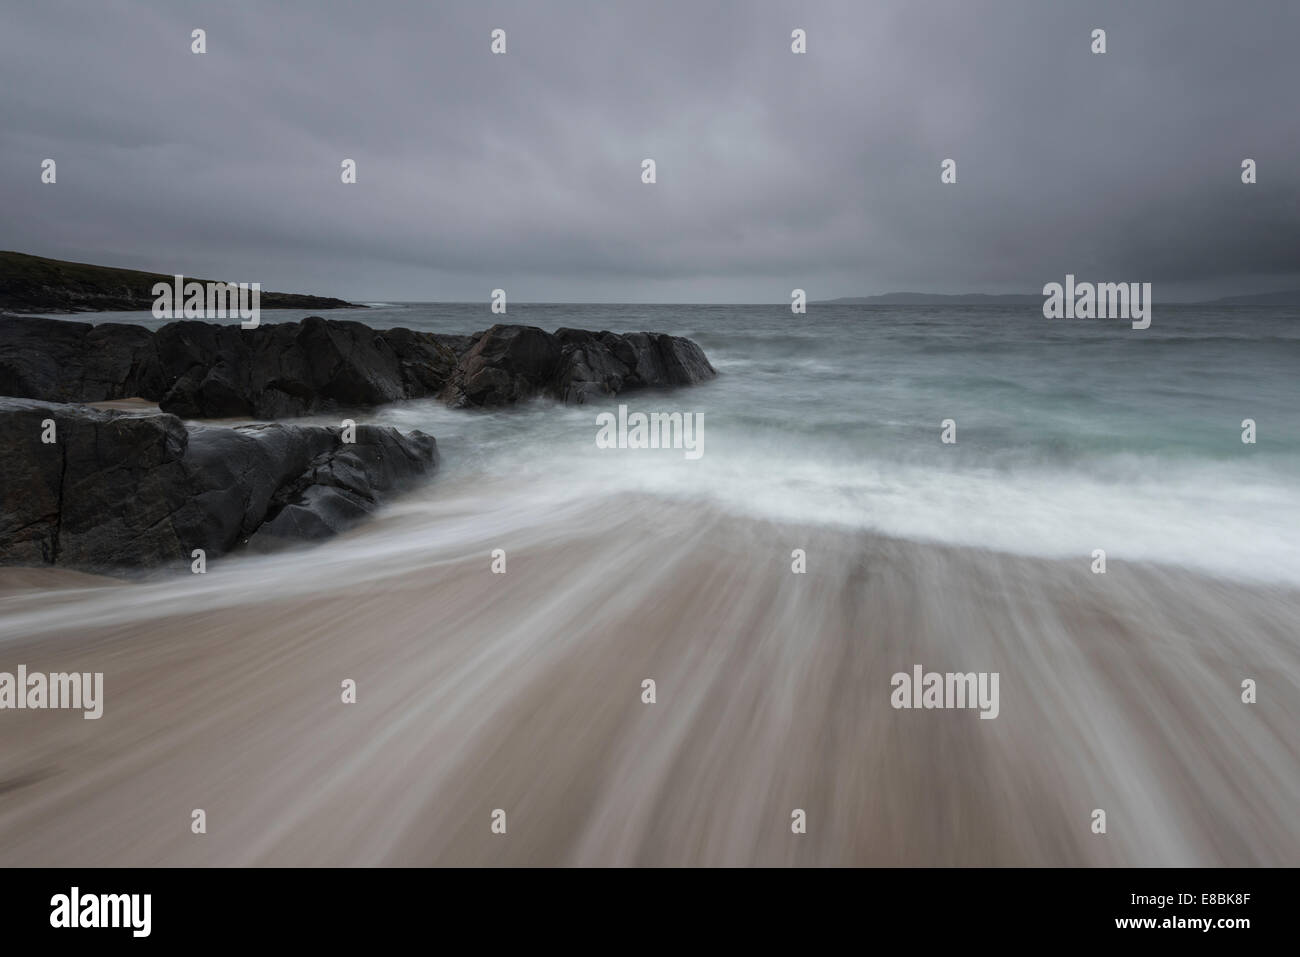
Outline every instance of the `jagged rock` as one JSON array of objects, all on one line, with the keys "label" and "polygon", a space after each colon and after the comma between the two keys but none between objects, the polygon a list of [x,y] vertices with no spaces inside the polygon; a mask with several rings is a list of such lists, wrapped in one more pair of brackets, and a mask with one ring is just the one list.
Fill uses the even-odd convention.
[{"label": "jagged rock", "polygon": [[[422,433],[367,426],[357,427],[354,444],[343,443],[341,429],[273,424],[232,428],[186,425],[174,415],[111,412],[24,399],[0,398],[0,563],[35,565],[46,564],[102,570],[153,566],[171,562],[188,565],[193,548],[203,548],[210,559],[247,543],[258,549],[325,537],[351,526],[392,495],[432,472],[438,463],[435,439]],[[41,442],[47,420],[54,421],[54,443]]]},{"label": "jagged rock", "polygon": [[164,379],[154,348],[153,333],[140,326],[114,323],[94,324],[53,319],[0,316],[0,395],[60,402],[90,402],[137,396],[160,398],[164,387]]},{"label": "jagged rock", "polygon": [[298,323],[272,324],[250,330],[197,321],[172,322],[161,328],[154,336],[159,363],[170,386],[160,400],[161,409],[188,417],[252,416],[262,418],[292,416],[344,408],[361,408],[436,394],[447,382],[457,361],[456,353],[435,335],[403,329],[375,330],[358,322],[309,317]]},{"label": "jagged rock", "polygon": [[557,338],[536,327],[513,325],[495,325],[481,334],[459,363],[444,397],[454,406],[490,406],[510,404],[535,396],[556,374],[562,355],[562,347]]},{"label": "jagged rock", "polygon": [[614,395],[625,390],[640,388],[659,388],[692,385],[717,376],[700,346],[691,340],[659,333],[632,333],[621,335],[608,332],[592,333],[581,330],[561,329],[555,334],[564,347],[566,359],[556,380],[550,388],[551,394],[565,402],[581,404],[590,396]]},{"label": "jagged rock", "polygon": [[[497,407],[544,395],[572,404],[633,389],[694,384],[716,374],[699,347],[689,340],[653,333],[618,334],[565,329],[552,334],[531,326],[497,325],[472,337],[442,336],[404,329],[374,330],[361,323],[309,317],[298,323],[272,324],[253,329],[193,321],[171,322],[155,333],[137,326],[0,316],[0,396],[0,436],[0,562],[114,569],[186,561],[195,547],[214,557],[241,545],[259,549],[331,535],[361,519],[388,495],[433,470],[437,460],[433,438],[362,425],[352,446],[341,443],[340,430],[272,425],[225,428],[187,425],[178,418],[249,417],[265,418],[372,406],[401,399],[437,395],[454,406]],[[102,412],[53,400],[98,401],[129,397],[156,400],[164,414]],[[54,421],[57,441],[42,443],[42,422]]]},{"label": "jagged rock", "polygon": [[621,334],[562,329],[551,335],[536,327],[497,324],[480,335],[462,358],[442,397],[454,407],[506,405],[540,395],[579,405],[591,397],[615,395],[628,389],[692,385],[717,375],[701,349],[692,340],[656,333]]},{"label": "jagged rock", "polygon": [[235,324],[183,321],[169,323],[154,333],[141,327],[109,324],[96,326],[51,319],[0,317],[0,394],[51,401],[96,401],[137,396],[158,402],[164,411],[189,418],[253,417],[266,419],[374,406],[399,400],[438,395],[454,407],[508,405],[541,395],[572,404],[637,388],[691,385],[717,375],[698,345],[687,339],[654,333],[621,334],[563,329],[554,334],[526,325],[497,325],[471,337],[442,335],[402,329],[374,330],[362,323],[309,317],[297,323],[267,324],[248,331]]}]

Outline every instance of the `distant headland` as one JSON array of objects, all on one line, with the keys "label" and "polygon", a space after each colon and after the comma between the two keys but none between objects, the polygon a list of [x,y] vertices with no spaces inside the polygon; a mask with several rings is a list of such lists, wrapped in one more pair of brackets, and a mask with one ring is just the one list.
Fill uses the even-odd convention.
[{"label": "distant headland", "polygon": [[[11,251],[0,251],[0,311],[24,313],[62,313],[151,310],[156,297],[152,291],[155,282],[172,283],[174,278],[170,275],[50,259]],[[260,302],[262,308],[321,310],[365,307],[336,298],[272,292],[262,292]]]},{"label": "distant headland", "polygon": [[[863,297],[843,297],[813,302],[822,305],[874,305],[887,306],[908,305],[931,306],[999,306],[1042,305],[1043,294],[937,294],[910,292],[899,292]],[[1223,305],[1300,306],[1300,290],[1288,290],[1279,292],[1230,296],[1193,302],[1171,303],[1177,305]]]}]

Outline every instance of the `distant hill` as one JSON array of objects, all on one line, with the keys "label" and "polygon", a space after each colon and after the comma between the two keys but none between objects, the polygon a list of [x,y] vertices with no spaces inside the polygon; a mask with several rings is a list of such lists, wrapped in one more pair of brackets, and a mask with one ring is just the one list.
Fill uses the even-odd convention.
[{"label": "distant hill", "polygon": [[1226,297],[1209,301],[1202,304],[1213,305],[1281,305],[1300,306],[1300,290],[1290,290],[1280,292]]},{"label": "distant hill", "polygon": [[[846,297],[817,301],[813,304],[842,305],[909,305],[996,306],[1041,305],[1044,297],[1040,294],[1036,295],[1009,294],[1005,295],[963,294],[947,295],[903,292],[864,297]],[[1210,300],[1182,303],[1171,303],[1177,305],[1300,305],[1300,289],[1283,292],[1232,296]]]},{"label": "distant hill", "polygon": [[[173,275],[153,273],[56,260],[9,251],[0,251],[0,310],[24,313],[33,313],[150,310],[154,301],[152,286],[158,282],[173,283]],[[285,308],[319,310],[363,307],[335,298],[261,291],[260,309]],[[224,281],[185,276],[186,281],[208,282]]]}]

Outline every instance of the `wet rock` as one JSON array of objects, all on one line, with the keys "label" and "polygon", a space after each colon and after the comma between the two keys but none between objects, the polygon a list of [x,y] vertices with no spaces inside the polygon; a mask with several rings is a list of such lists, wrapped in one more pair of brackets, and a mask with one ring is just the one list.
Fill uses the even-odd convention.
[{"label": "wet rock", "polygon": [[173,564],[188,566],[194,548],[202,548],[210,559],[250,543],[260,549],[327,537],[356,524],[393,496],[434,472],[438,460],[435,440],[426,434],[368,426],[356,427],[355,443],[344,443],[342,429],[274,424],[229,428],[189,425],[172,415],[111,412],[24,399],[0,398],[0,563],[58,565],[99,571]]}]

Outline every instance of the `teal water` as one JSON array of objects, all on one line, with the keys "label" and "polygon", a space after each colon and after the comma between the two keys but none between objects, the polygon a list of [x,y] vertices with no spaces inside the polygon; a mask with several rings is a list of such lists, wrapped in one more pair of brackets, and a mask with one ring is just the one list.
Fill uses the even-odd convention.
[{"label": "teal water", "polygon": [[[1300,581],[1300,308],[1161,306],[1157,301],[1150,329],[1138,331],[1119,320],[1047,320],[1034,308],[811,306],[803,317],[782,306],[511,304],[507,317],[492,316],[486,304],[386,304],[329,314],[373,324],[466,334],[501,320],[544,327],[663,331],[691,337],[703,347],[721,375],[710,384],[668,393],[632,393],[596,406],[556,408],[545,402],[509,412],[455,413],[430,399],[363,413],[364,419],[434,433],[444,454],[443,480],[516,475],[539,503],[635,490],[675,499],[703,499],[740,514],[871,529],[893,535],[1091,562],[1092,549],[1105,548],[1109,561],[1160,561],[1253,579]],[[704,457],[689,462],[679,450],[597,450],[595,414],[623,402],[633,411],[704,412]],[[92,319],[157,323],[145,313],[99,314]],[[1257,422],[1257,444],[1242,444],[1242,419]],[[955,420],[957,444],[940,443],[941,422]],[[301,318],[302,312],[266,313],[263,323]]]}]

